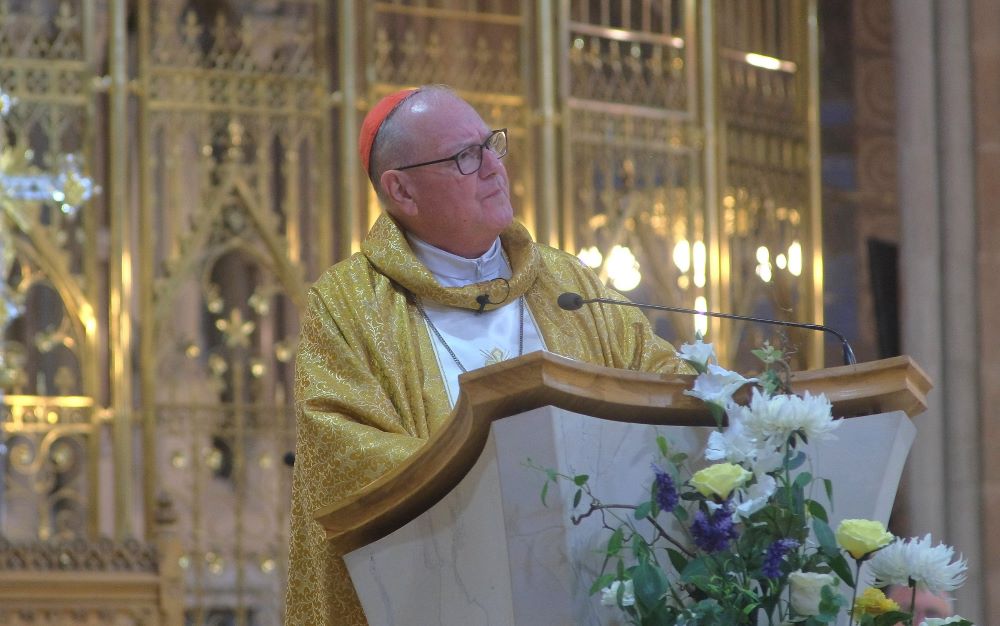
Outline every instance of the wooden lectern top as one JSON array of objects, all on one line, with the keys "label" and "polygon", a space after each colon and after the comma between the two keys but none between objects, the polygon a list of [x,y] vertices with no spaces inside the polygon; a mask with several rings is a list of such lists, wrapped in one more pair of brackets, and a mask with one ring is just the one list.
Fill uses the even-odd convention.
[{"label": "wooden lectern top", "polygon": [[[645,424],[715,426],[715,422],[702,401],[682,393],[691,388],[694,375],[664,375],[607,368],[562,357],[549,352],[536,352],[460,375],[461,392],[456,407],[442,427],[403,464],[344,499],[321,509],[314,514],[341,555],[380,539],[414,519],[451,491],[474,465],[486,443],[492,421],[548,405],[604,419]],[[901,410],[912,417],[924,411],[931,384],[926,374],[907,355],[862,364],[793,373],[792,386],[795,392],[825,393],[832,403],[835,417],[850,417]]]}]

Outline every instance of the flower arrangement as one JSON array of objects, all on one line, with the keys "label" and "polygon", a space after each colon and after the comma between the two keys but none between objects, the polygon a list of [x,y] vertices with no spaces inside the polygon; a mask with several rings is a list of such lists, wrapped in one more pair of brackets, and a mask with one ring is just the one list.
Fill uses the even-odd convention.
[{"label": "flower arrangement", "polygon": [[[719,426],[709,437],[704,454],[708,466],[692,472],[687,455],[674,450],[663,436],[656,437],[660,458],[652,464],[649,498],[635,505],[605,504],[592,492],[587,475],[567,476],[548,469],[542,500],[552,482],[569,479],[575,486],[573,523],[598,513],[610,534],[600,550],[604,565],[589,592],[600,595],[602,604],[617,608],[630,624],[675,626],[786,625],[818,626],[837,622],[843,615],[851,625],[871,626],[972,625],[958,616],[913,623],[913,599],[918,589],[940,594],[953,591],[964,582],[966,562],[946,545],[932,545],[930,538],[898,540],[878,520],[846,519],[833,530],[824,504],[812,494],[825,491],[826,503],[832,502],[833,484],[806,471],[805,443],[834,437],[840,422],[833,419],[830,402],[822,395],[792,395],[789,385],[790,372],[782,351],[768,344],[753,353],[765,363],[759,378],[747,378],[718,366],[712,346],[699,339],[678,351],[699,372],[692,389],[685,392],[706,402]],[[909,588],[911,601],[902,608],[881,590],[889,584]],[[754,385],[746,405],[733,401],[733,394],[746,384]],[[862,584],[862,563],[868,563],[871,585]]]}]

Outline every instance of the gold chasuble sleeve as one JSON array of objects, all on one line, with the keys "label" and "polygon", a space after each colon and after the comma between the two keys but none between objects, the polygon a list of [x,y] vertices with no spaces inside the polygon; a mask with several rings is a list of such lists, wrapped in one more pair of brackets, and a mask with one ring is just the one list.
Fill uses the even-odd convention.
[{"label": "gold chasuble sleeve", "polygon": [[611,367],[657,372],[690,372],[669,343],[655,336],[642,311],[630,307],[590,304],[577,311],[563,311],[556,303],[559,294],[572,290],[586,297],[622,298],[570,254],[532,242],[525,228],[516,222],[500,236],[513,273],[508,285],[495,281],[458,288],[442,288],[414,256],[396,223],[383,213],[367,237],[362,252],[328,270],[310,290],[296,364],[297,440],[292,492],[290,553],[285,626],[366,625],[366,621],[340,554],[336,554],[313,514],[319,509],[353,493],[408,458],[446,419],[452,411],[427,329],[411,298],[415,297],[470,310],[471,316],[479,306],[474,296],[486,291],[492,302],[513,302],[523,295],[548,350],[567,357]]},{"label": "gold chasuble sleeve", "polygon": [[293,479],[289,570],[285,622],[289,626],[360,625],[367,624],[342,559],[325,537],[322,527],[312,518],[315,511],[361,488],[407,458],[451,411],[437,366],[430,349],[419,349],[418,342],[429,341],[420,321],[413,318],[405,297],[358,259],[347,261],[359,270],[351,281],[340,272],[326,274],[310,291],[296,365],[297,443]]}]

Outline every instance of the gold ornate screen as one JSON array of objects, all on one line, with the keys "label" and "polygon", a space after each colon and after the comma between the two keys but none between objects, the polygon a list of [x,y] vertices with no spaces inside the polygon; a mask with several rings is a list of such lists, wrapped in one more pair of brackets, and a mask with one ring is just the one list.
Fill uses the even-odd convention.
[{"label": "gold ornate screen", "polygon": [[[283,461],[295,444],[289,398],[299,313],[306,287],[329,263],[354,251],[379,210],[355,155],[358,121],[377,98],[400,87],[432,82],[449,83],[478,108],[489,124],[510,128],[511,150],[506,160],[517,214],[540,240],[593,260],[599,271],[635,300],[821,321],[814,4],[813,0],[398,0],[381,2],[306,0],[25,1],[0,3],[0,87],[19,98],[4,139],[25,167],[48,168],[63,154],[78,153],[103,191],[73,216],[51,203],[3,203],[2,227],[15,235],[16,256],[7,284],[25,298],[25,310],[6,331],[5,356],[17,366],[3,384],[3,429],[8,461],[0,517],[3,535],[28,539],[152,536],[156,497],[167,494],[178,512],[187,610],[191,623],[273,624],[281,618],[290,469]],[[711,323],[710,336],[730,355],[744,353],[761,328]],[[666,314],[653,317],[661,332],[683,342],[694,332],[693,317]],[[803,364],[821,364],[820,338],[792,336]]]}]

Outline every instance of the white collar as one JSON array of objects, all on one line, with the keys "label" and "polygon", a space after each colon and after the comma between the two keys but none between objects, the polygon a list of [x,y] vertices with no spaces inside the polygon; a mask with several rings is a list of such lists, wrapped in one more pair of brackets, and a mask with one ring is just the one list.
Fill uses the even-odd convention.
[{"label": "white collar", "polygon": [[503,254],[499,236],[487,252],[475,259],[470,259],[456,255],[436,247],[409,233],[405,234],[415,255],[427,268],[442,286],[455,287],[500,278],[511,278],[511,269]]}]

